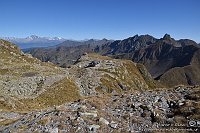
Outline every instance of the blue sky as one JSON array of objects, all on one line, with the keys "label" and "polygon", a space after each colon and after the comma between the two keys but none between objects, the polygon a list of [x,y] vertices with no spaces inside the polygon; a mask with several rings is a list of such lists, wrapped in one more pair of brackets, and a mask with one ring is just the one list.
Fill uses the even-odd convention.
[{"label": "blue sky", "polygon": [[77,40],[93,38],[99,39],[103,38],[114,39],[122,39],[138,34],[150,34],[160,39],[165,33],[169,33],[173,37],[177,39],[184,38],[190,38],[200,43],[200,0],[0,0],[0,36],[6,36],[25,37],[33,34],[41,36],[51,36],[49,37],[57,36],[72,39],[79,39]]}]

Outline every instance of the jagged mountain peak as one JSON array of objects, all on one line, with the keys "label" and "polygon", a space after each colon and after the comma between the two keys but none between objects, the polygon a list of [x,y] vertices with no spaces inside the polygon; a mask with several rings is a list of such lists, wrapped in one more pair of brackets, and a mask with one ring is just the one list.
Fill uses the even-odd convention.
[{"label": "jagged mountain peak", "polygon": [[176,47],[181,47],[181,44],[173,38],[172,39],[171,35],[166,33],[163,37],[164,38],[159,39],[162,41],[166,43],[171,44]]},{"label": "jagged mountain peak", "polygon": [[132,37],[132,38],[136,40],[137,38],[138,40],[139,35],[137,34]]},{"label": "jagged mountain peak", "polygon": [[171,37],[170,35],[166,33],[163,37],[164,40],[168,40],[172,38]]}]

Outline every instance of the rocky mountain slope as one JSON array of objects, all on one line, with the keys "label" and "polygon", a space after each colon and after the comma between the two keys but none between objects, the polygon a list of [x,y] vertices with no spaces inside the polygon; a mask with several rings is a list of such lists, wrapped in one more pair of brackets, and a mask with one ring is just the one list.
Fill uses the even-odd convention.
[{"label": "rocky mountain slope", "polygon": [[53,107],[47,109],[34,111],[26,114],[16,113],[0,112],[1,119],[7,119],[0,128],[0,131],[6,132],[51,132],[56,133],[63,132],[70,133],[75,132],[82,133],[89,132],[93,133],[110,132],[124,133],[133,132],[149,132],[153,133],[162,132],[172,132],[177,133],[200,132],[199,128],[196,124],[192,123],[188,124],[189,120],[200,120],[199,112],[200,114],[200,105],[199,88],[181,87],[176,87],[178,88],[167,90],[163,90],[139,92],[134,92],[134,93],[114,95],[110,96],[106,95],[94,97],[91,97]]},{"label": "rocky mountain slope", "polygon": [[[71,66],[72,67],[68,68],[69,74],[74,80],[79,87],[80,89],[81,95],[87,96],[90,95],[94,95],[108,93],[120,93],[126,91],[135,92],[133,91],[137,90],[143,91],[149,89],[154,86],[155,87],[156,86],[156,82],[148,75],[143,74],[139,71],[145,72],[145,68],[143,71],[143,67],[136,64],[130,61],[126,60],[120,60],[102,56],[95,54],[86,54],[77,60],[76,64]],[[150,79],[149,81],[145,79],[146,77]]]},{"label": "rocky mountain slope", "polygon": [[[19,107],[26,106],[28,102],[28,108],[34,108],[35,104],[41,106],[41,107],[50,106],[54,104],[58,105],[69,100],[74,100],[81,96],[91,96],[100,95],[106,93],[120,93],[124,91],[145,90],[156,86],[156,83],[146,71],[146,70],[142,65],[136,64],[130,61],[124,60],[117,60],[107,57],[102,56],[95,54],[85,54],[76,60],[76,64],[66,69],[58,67],[51,63],[45,63],[35,58],[30,55],[25,54],[19,50],[16,46],[6,41],[1,40],[0,45],[1,58],[0,59],[1,66],[0,73],[0,92],[2,98],[1,103],[2,109],[5,107],[16,109],[22,109]],[[51,99],[52,96],[59,99]],[[15,104],[15,98],[17,102]],[[18,103],[19,99],[21,101]]]},{"label": "rocky mountain slope", "polygon": [[76,60],[76,64],[71,66],[70,68],[61,68],[57,66],[52,63],[44,63],[28,54],[24,54],[17,46],[9,42],[0,39],[0,67],[1,65],[0,74],[0,111],[4,113],[6,112],[9,114],[7,118],[1,117],[0,123],[6,123],[7,121],[14,120],[14,118],[10,119],[10,117],[14,115],[7,112],[9,112],[29,112],[36,109],[44,109],[48,107],[57,106],[69,102],[75,101],[79,99],[94,96],[100,96],[114,94],[120,94],[125,92],[144,91],[156,86],[157,83],[152,79],[146,71],[143,66],[134,63],[130,61],[124,60],[119,60],[106,57],[95,54],[85,54]]},{"label": "rocky mountain slope", "polygon": [[[28,103],[26,107],[26,103],[27,103],[25,99],[30,99],[43,95],[46,90],[50,91],[51,90],[56,87],[59,90],[62,83],[61,81],[67,77],[66,74],[67,72],[51,63],[44,63],[37,59],[32,57],[31,55],[23,54],[18,47],[11,43],[3,40],[0,40],[0,54],[1,52],[0,63],[1,68],[0,71],[0,106],[1,110],[24,109],[22,108],[27,109],[29,105],[34,108],[35,106],[36,108],[38,103],[31,102],[34,104],[36,104],[36,106],[29,104]],[[43,99],[43,101],[41,100],[44,103],[52,99]],[[67,86],[72,82],[68,82],[70,83],[65,85],[66,86]],[[53,96],[49,93],[49,97]],[[66,81],[71,81],[68,79],[66,79]],[[70,97],[72,96],[67,95]],[[45,97],[44,95],[43,98]]]}]

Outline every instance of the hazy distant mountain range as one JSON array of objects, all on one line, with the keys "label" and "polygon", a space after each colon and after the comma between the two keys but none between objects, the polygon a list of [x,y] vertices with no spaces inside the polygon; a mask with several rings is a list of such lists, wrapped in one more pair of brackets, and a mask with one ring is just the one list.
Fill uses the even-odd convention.
[{"label": "hazy distant mountain range", "polygon": [[[108,41],[107,39],[97,40],[99,39],[91,39],[79,40],[75,40],[67,39],[59,37],[42,37],[34,35],[32,35],[25,38],[7,37],[0,37],[0,39],[6,40],[15,44],[21,48],[22,49],[36,48],[51,47],[56,47],[63,46],[72,47],[81,45],[90,44],[98,45]],[[108,40],[111,41],[113,40]]]},{"label": "hazy distant mountain range", "polygon": [[66,39],[58,37],[41,37],[34,35],[30,35],[32,36],[29,36],[25,38],[8,37],[2,37],[0,38],[11,42],[16,44],[22,49],[30,48],[39,47],[47,47],[56,45],[61,43],[65,41]]}]

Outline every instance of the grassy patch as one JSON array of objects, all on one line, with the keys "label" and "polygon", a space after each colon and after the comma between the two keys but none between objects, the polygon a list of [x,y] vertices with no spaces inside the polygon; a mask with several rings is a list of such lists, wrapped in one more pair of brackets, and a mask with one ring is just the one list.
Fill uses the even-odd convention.
[{"label": "grassy patch", "polygon": [[45,126],[47,124],[48,120],[48,118],[44,118],[42,119],[38,122],[36,122],[40,125]]},{"label": "grassy patch", "polygon": [[0,123],[1,126],[6,126],[15,122],[19,120],[20,119],[10,119],[2,121]]},{"label": "grassy patch", "polygon": [[71,102],[80,99],[79,88],[78,90],[77,86],[69,79],[66,78],[54,84],[48,89],[44,92],[34,99],[27,99],[20,101],[27,105],[28,110],[29,109],[37,109],[49,107],[53,106],[60,105],[66,102]]},{"label": "grassy patch", "polygon": [[0,75],[4,75],[8,73],[10,71],[7,69],[0,69]]},{"label": "grassy patch", "polygon": [[[107,93],[111,93],[114,90],[119,93],[126,91],[130,91],[141,90],[147,89],[148,87],[144,79],[141,75],[135,64],[131,61],[125,60],[121,60],[122,64],[121,64],[118,66],[116,66],[114,71],[110,71],[109,69],[105,69],[101,68],[97,70],[105,73],[103,77],[100,79],[101,83],[101,87],[97,87],[96,90],[101,93],[100,89],[103,88]],[[116,59],[115,61],[117,61]]]},{"label": "grassy patch", "polygon": [[103,77],[103,78],[100,79],[100,80],[102,84],[102,86],[106,88],[106,92],[109,93],[110,93],[114,90],[119,93],[121,92],[121,90],[118,85],[118,81],[114,78],[113,78],[107,74],[106,73]]},{"label": "grassy patch", "polygon": [[88,56],[95,59],[95,58],[101,60],[110,60],[113,59],[107,56],[102,56],[98,54],[94,53],[89,53]]}]

